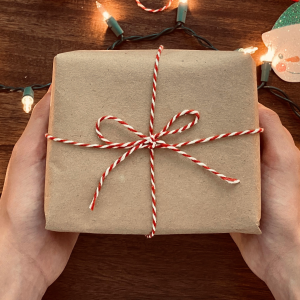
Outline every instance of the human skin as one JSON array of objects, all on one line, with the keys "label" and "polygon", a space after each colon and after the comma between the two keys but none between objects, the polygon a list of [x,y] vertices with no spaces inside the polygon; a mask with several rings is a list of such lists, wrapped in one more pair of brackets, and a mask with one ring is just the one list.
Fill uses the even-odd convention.
[{"label": "human skin", "polygon": [[277,300],[300,299],[300,151],[295,145],[293,138],[286,128],[282,125],[277,114],[264,106],[260,105],[259,110],[260,126],[265,128],[265,132],[261,135],[261,172],[262,194],[262,217],[260,227],[262,231],[262,235],[251,235],[236,233],[230,234],[239,248],[245,261],[253,272],[260,278],[265,281],[268,286]]},{"label": "human skin", "polygon": [[[59,233],[45,230],[45,219],[43,205],[45,173],[46,144],[45,134],[48,130],[48,121],[51,91],[48,91],[42,100],[35,106],[28,124],[24,132],[14,148],[7,171],[3,192],[0,203],[0,300],[32,300],[41,299],[48,287],[55,281],[65,268],[74,246],[78,237],[78,233]],[[290,134],[282,125],[278,116],[272,111],[260,105],[259,109],[260,117],[260,126],[266,129],[261,135],[262,206],[262,219],[261,223],[262,235],[250,235],[234,233],[232,236],[250,269],[267,284],[277,300],[286,299],[300,299],[300,152],[296,147]]]},{"label": "human skin", "polygon": [[7,300],[28,300],[41,299],[46,290],[58,277],[65,267],[78,237],[78,233],[60,233],[45,230],[44,202],[43,204],[44,192],[46,148],[47,145],[45,135],[48,130],[48,121],[51,90],[42,99],[35,107],[28,124],[23,134],[14,147],[7,171],[2,195],[0,203],[0,300]]}]

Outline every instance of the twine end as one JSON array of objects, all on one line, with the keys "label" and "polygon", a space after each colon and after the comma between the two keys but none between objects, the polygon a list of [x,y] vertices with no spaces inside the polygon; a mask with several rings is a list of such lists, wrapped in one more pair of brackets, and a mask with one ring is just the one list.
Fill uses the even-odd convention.
[{"label": "twine end", "polygon": [[239,181],[241,180],[232,178],[226,177],[222,178],[222,179],[231,184],[237,184],[241,182]]},{"label": "twine end", "polygon": [[149,239],[150,239],[154,237],[155,233],[155,231],[152,231],[148,234],[144,236]]},{"label": "twine end", "polygon": [[94,199],[93,199],[89,207],[90,210],[93,211],[95,206],[95,202]]}]

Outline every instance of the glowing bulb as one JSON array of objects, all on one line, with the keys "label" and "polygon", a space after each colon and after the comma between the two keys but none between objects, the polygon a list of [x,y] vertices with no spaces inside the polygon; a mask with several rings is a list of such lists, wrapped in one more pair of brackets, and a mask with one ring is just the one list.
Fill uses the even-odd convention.
[{"label": "glowing bulb", "polygon": [[32,88],[30,87],[25,87],[23,93],[22,101],[21,101],[23,105],[23,110],[27,113],[29,113],[31,111],[33,103],[34,103],[34,93]]},{"label": "glowing bulb", "polygon": [[241,52],[247,54],[253,54],[259,49],[256,47],[251,46],[251,47],[246,48],[242,48],[238,49],[238,52]]},{"label": "glowing bulb", "polygon": [[99,11],[103,16],[105,21],[109,19],[111,16],[106,10],[102,4],[101,4],[97,1],[96,0],[96,5]]},{"label": "glowing bulb", "polygon": [[30,96],[25,96],[22,98],[23,110],[27,113],[29,113],[31,111],[33,103],[34,103],[34,99]]},{"label": "glowing bulb", "polygon": [[179,2],[183,3],[187,3],[189,1],[187,0],[179,0]]},{"label": "glowing bulb", "polygon": [[96,1],[96,4],[97,8],[102,15],[109,28],[113,31],[116,36],[119,37],[121,34],[122,36],[124,32],[118,23],[106,10],[103,6],[103,5]]},{"label": "glowing bulb", "polygon": [[275,52],[276,51],[272,49],[272,46],[268,46],[268,52],[264,55],[261,57],[261,61],[264,62],[272,62]]},{"label": "glowing bulb", "polygon": [[103,11],[103,16],[105,20],[109,19],[111,17],[109,13],[105,11],[104,13]]}]

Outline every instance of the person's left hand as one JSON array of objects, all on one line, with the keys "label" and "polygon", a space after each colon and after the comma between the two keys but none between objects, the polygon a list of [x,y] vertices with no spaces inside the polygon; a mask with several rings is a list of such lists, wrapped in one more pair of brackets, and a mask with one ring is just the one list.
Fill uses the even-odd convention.
[{"label": "person's left hand", "polygon": [[42,100],[35,106],[28,124],[24,132],[14,148],[8,167],[2,196],[0,202],[0,299],[31,299],[41,299],[48,286],[52,284],[62,272],[66,265],[78,237],[78,233],[65,233],[53,232],[45,230],[44,202],[45,170],[47,141],[44,134],[48,131],[48,122],[51,90],[49,90]]}]

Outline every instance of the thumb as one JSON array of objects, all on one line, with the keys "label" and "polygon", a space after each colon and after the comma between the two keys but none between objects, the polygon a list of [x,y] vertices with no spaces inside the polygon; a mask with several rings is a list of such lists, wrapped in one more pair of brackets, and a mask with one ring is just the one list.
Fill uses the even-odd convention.
[{"label": "thumb", "polygon": [[264,128],[265,132],[261,136],[262,142],[264,148],[272,148],[273,150],[282,151],[282,148],[286,148],[287,145],[295,145],[292,137],[288,130],[283,126],[278,115],[272,110],[266,107],[259,103],[259,116],[260,126]]},{"label": "thumb", "polygon": [[273,111],[260,104],[259,107],[259,116],[260,126],[264,128],[264,133],[261,134],[262,161],[266,164],[274,167],[274,163],[280,169],[287,169],[287,164],[291,159],[294,155],[296,148],[294,141],[291,135],[287,129],[283,126],[278,115]]}]

